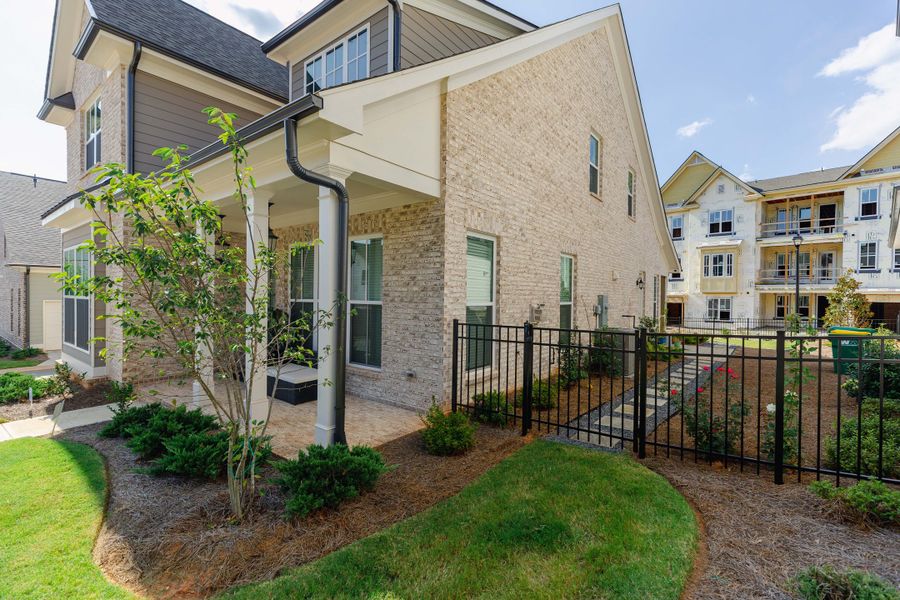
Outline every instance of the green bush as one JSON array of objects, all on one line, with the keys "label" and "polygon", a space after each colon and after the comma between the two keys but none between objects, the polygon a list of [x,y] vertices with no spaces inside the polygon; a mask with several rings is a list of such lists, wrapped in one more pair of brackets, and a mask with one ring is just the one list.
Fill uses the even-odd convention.
[{"label": "green bush", "polygon": [[508,408],[505,393],[494,391],[487,392],[476,394],[472,399],[474,403],[474,420],[485,424],[497,426],[505,426],[508,421],[507,410]]},{"label": "green bush", "polygon": [[131,431],[139,431],[146,426],[153,417],[160,411],[168,409],[157,403],[139,406],[131,406],[123,408],[113,408],[114,415],[113,419],[102,428],[98,435],[105,438],[131,438]]},{"label": "green bush", "polygon": [[431,408],[423,419],[425,426],[422,432],[423,441],[429,454],[440,456],[449,456],[463,454],[474,446],[475,427],[463,412],[457,412],[446,414],[437,404],[433,404]]},{"label": "green bush", "polygon": [[[855,416],[842,418],[837,438],[826,439],[826,465],[833,469],[856,473],[858,458],[862,475],[878,476],[879,447],[881,451],[883,477],[900,478],[900,403],[896,400],[884,399],[882,410],[878,399],[869,399],[862,402],[862,418],[861,423]],[[861,454],[857,452],[857,435],[861,435]],[[879,444],[879,435],[883,430],[883,441]],[[840,456],[838,456],[838,437],[840,442]]]},{"label": "green bush", "polygon": [[869,573],[854,570],[838,571],[831,567],[812,567],[800,573],[794,580],[794,588],[797,595],[803,600],[900,600],[900,592],[888,582]]},{"label": "green bush", "polygon": [[4,340],[0,338],[0,357],[8,356],[10,352],[11,348],[9,344]]},{"label": "green bush", "polygon": [[892,489],[882,482],[878,481],[862,481],[851,487],[838,488],[829,482],[818,481],[810,485],[810,490],[821,498],[837,503],[855,520],[876,525],[900,525],[900,492]]},{"label": "green bush", "polygon": [[134,401],[136,396],[133,384],[120,382],[114,380],[109,382],[109,388],[105,395],[106,399],[109,403],[114,403],[122,410],[127,409]]},{"label": "green bush", "polygon": [[[857,362],[850,362],[847,366],[848,379],[844,386],[851,394],[854,389],[858,398],[877,397],[881,396],[881,378],[883,370],[884,398],[900,399],[900,363],[887,364],[880,362],[865,362],[861,365]],[[863,356],[868,359],[876,359],[888,361],[900,361],[900,345],[885,339],[883,355],[880,339],[879,341],[868,341],[863,343]]]},{"label": "green bush", "polygon": [[0,375],[0,405],[16,403],[22,401],[27,400],[29,387],[32,389],[34,399],[42,398],[47,394],[47,390],[50,384],[48,379],[40,378],[36,378],[30,375],[14,372],[10,372]]},{"label": "green bush", "polygon": [[[228,441],[228,433],[222,430],[203,432],[194,432],[176,435],[163,442],[165,450],[161,456],[154,461],[148,472],[154,475],[175,475],[196,478],[216,479],[224,475],[227,467]],[[256,467],[258,468],[268,463],[272,455],[270,437],[252,439],[251,451],[256,453]],[[235,451],[240,451],[241,439]]]},{"label": "green bush", "polygon": [[589,360],[582,351],[574,348],[566,348],[561,351],[560,356],[560,362],[559,377],[563,385],[567,387],[575,384],[589,376],[588,370]]},{"label": "green bush", "polygon": [[304,517],[317,510],[324,508],[335,508],[345,501],[357,497],[362,493],[372,489],[379,478],[388,470],[381,455],[370,447],[358,446],[351,449],[344,445],[339,444],[326,448],[316,445],[310,446],[306,452],[300,452],[298,459],[275,463],[280,475],[275,481],[287,495],[286,511],[289,516]]},{"label": "green bush", "polygon": [[28,347],[12,352],[10,356],[14,360],[22,360],[32,358],[42,354],[42,350],[38,348]]},{"label": "green bush", "polygon": [[[535,378],[532,384],[532,409],[540,411],[556,408],[558,395],[557,383],[552,380],[542,380]],[[523,390],[520,389],[517,393],[516,398],[516,406],[522,406],[524,401]]]},{"label": "green bush", "polygon": [[589,369],[591,373],[602,375],[617,376],[623,374],[623,342],[624,336],[607,330],[596,330],[593,335],[592,343],[593,347],[589,352]]},{"label": "green bush", "polygon": [[71,385],[73,377],[73,372],[68,363],[62,362],[57,362],[54,366],[54,375],[48,381],[47,394],[51,396],[60,396],[68,394],[71,390]]},{"label": "green bush", "polygon": [[150,460],[160,457],[165,451],[165,442],[175,436],[196,433],[206,433],[216,430],[219,426],[218,419],[214,416],[205,414],[199,409],[188,411],[184,404],[172,409],[157,411],[143,426],[132,425],[127,432],[129,439],[126,445],[144,460]]}]

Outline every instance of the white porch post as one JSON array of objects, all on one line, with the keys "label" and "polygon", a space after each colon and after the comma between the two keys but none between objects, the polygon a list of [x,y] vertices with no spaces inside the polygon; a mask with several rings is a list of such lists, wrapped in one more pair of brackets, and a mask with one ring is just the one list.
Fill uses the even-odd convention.
[{"label": "white porch post", "polygon": [[[248,268],[251,274],[247,282],[248,288],[246,307],[248,313],[255,310],[255,305],[267,288],[268,272],[260,271],[256,274],[262,282],[258,287],[252,273],[257,269],[256,263],[257,251],[260,247],[268,247],[269,217],[269,200],[273,197],[271,192],[250,189],[247,193],[247,205],[246,256]],[[255,369],[252,368],[252,363],[248,355],[245,370],[245,380],[251,390],[251,395],[248,399],[250,418],[254,420],[265,418],[268,412],[267,375],[267,344],[264,340],[255,342],[255,352],[257,356],[257,364]],[[263,318],[263,325],[267,325],[267,313]],[[250,293],[256,288],[255,294]]]},{"label": "white porch post", "polygon": [[[212,389],[214,385],[214,367],[211,354],[207,346],[202,345],[197,348],[197,360],[199,367],[200,380],[193,381],[193,408],[202,407],[207,402],[208,398],[201,384],[201,380],[208,388]],[[196,231],[198,236],[206,246],[206,251],[209,256],[215,256],[215,242],[214,237],[203,232],[202,228],[198,223]],[[201,331],[198,325],[197,332]]]},{"label": "white porch post", "polygon": [[[319,307],[321,311],[332,313],[338,300],[337,294],[338,252],[339,199],[336,193],[328,187],[319,186],[319,236],[321,243],[319,249]],[[338,340],[335,327],[319,328],[318,337],[319,356],[318,365],[317,413],[315,429],[315,443],[327,447],[333,444],[336,425],[335,404],[335,387],[337,364],[334,356],[339,343],[346,343],[346,340]],[[346,171],[332,167],[315,171],[344,183],[349,175]],[[332,321],[337,316],[332,314]]]}]

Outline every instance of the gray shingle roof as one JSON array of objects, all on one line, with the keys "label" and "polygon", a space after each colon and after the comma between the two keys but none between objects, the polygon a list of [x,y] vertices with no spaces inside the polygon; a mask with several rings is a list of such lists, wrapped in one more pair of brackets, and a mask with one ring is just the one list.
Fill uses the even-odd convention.
[{"label": "gray shingle roof", "polygon": [[837,167],[822,170],[747,182],[749,186],[763,193],[783,189],[835,181],[845,173],[849,167]]},{"label": "gray shingle roof", "polygon": [[141,41],[144,45],[249,86],[278,99],[288,99],[288,72],[286,67],[267,58],[261,49],[261,41],[180,0],[89,0],[95,20],[101,27],[111,29],[123,36]]},{"label": "gray shingle roof", "polygon": [[5,242],[6,254],[0,261],[6,264],[41,266],[60,266],[60,234],[58,229],[44,228],[41,224],[41,216],[44,211],[55,203],[67,187],[63,182],[24,175],[0,171],[0,234],[4,239],[0,239],[0,244]]}]

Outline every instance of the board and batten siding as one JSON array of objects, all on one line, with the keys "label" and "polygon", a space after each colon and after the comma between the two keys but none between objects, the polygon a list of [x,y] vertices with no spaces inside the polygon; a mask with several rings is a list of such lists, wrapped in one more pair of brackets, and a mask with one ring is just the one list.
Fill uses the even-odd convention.
[{"label": "board and batten siding", "polygon": [[135,146],[135,171],[145,173],[158,170],[164,166],[162,160],[152,154],[159,147],[175,147],[182,144],[188,146],[188,153],[196,151],[215,141],[221,131],[218,127],[208,124],[203,109],[213,106],[238,115],[237,128],[257,120],[262,115],[139,70],[135,80],[134,132]]},{"label": "board and batten siding", "polygon": [[323,46],[315,52],[291,65],[292,73],[292,82],[291,99],[301,98],[305,93],[305,64],[311,59],[357,31],[368,24],[370,37],[369,72],[371,76],[383,75],[389,72],[389,12],[387,7],[381,10]]},{"label": "board and batten siding", "polygon": [[411,6],[405,6],[403,13],[401,64],[402,68],[407,68],[438,60],[486,46],[499,41],[497,38],[428,12]]}]

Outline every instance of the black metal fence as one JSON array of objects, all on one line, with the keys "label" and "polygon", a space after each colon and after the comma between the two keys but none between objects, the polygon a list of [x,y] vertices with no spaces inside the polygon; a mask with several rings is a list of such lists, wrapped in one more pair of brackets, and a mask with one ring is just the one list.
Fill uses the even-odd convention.
[{"label": "black metal fence", "polygon": [[477,420],[499,426],[515,427],[525,434],[552,435],[599,446],[632,450],[641,458],[649,453],[684,460],[715,462],[759,474],[770,472],[779,484],[789,477],[831,478],[836,482],[874,478],[900,484],[900,337],[846,337],[767,335],[721,335],[705,337],[692,333],[653,333],[642,330],[570,330],[523,326],[470,324],[454,322],[452,385],[453,410],[464,410]]},{"label": "black metal fence", "polygon": [[[815,317],[801,317],[798,324],[792,324],[789,320],[772,318],[737,318],[725,320],[700,318],[676,318],[668,318],[666,325],[669,331],[679,333],[699,333],[711,335],[727,334],[732,335],[757,335],[774,334],[781,330],[790,333],[792,328],[798,333],[806,333],[812,331],[823,334],[827,328],[822,320]],[[881,328],[898,333],[898,321],[874,320],[870,324],[871,328],[876,329]]]}]

